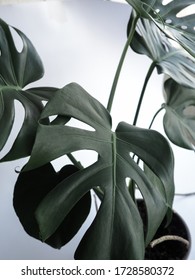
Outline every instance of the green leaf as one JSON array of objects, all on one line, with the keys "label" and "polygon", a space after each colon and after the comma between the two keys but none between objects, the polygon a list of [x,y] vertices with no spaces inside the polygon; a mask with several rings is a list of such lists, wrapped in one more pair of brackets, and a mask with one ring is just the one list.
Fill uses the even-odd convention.
[{"label": "green leaf", "polygon": [[140,16],[140,17],[149,19],[155,23],[167,36],[172,38],[176,41],[186,50],[193,56],[195,57],[195,28],[194,30],[195,24],[195,17],[193,12],[191,15],[177,17],[179,12],[193,4],[194,4],[194,0],[173,0],[167,4],[164,5],[162,0],[126,0],[135,10]]},{"label": "green leaf", "polygon": [[29,156],[34,140],[37,126],[37,122],[43,107],[42,100],[48,101],[56,90],[55,88],[51,88],[23,89],[26,85],[40,79],[43,75],[43,68],[42,63],[34,47],[30,41],[22,32],[17,29],[13,28],[12,29],[18,36],[18,40],[21,39],[23,47],[20,53],[17,49],[11,32],[11,29],[4,21],[0,20],[0,132],[1,130],[0,139],[0,150],[2,150],[8,139],[12,129],[15,117],[15,111],[14,100],[20,101],[25,111],[25,117],[21,128],[10,151],[1,161],[13,160],[22,157]]},{"label": "green leaf", "polygon": [[[70,176],[79,171],[76,167],[72,165],[66,165],[57,173],[49,162],[48,164],[33,170],[26,172],[20,172],[14,191],[14,196],[13,200],[14,208],[26,232],[33,237],[37,239],[41,239],[39,232],[39,228],[35,216],[35,212],[37,208],[40,203],[48,193],[57,187],[59,183]],[[78,231],[86,219],[89,213],[91,205],[91,196],[89,191],[81,199],[72,209],[68,215],[64,219],[60,225],[56,230],[45,242],[51,246],[55,248],[60,248],[71,240],[72,238]]]},{"label": "green leaf", "polygon": [[180,85],[171,79],[166,80],[164,85],[164,89],[166,96],[166,103],[163,105],[166,111],[163,121],[165,131],[169,139],[175,144],[181,147],[188,149],[194,150],[195,144],[195,89],[191,89]]},{"label": "green leaf", "polygon": [[[155,64],[159,73],[165,73],[170,76],[179,83],[186,86],[195,87],[195,83],[194,79],[195,75],[195,59],[189,56],[189,54],[181,48],[174,47],[172,40],[168,39],[161,31],[152,21],[145,19],[139,19],[136,30],[133,39],[131,43],[131,48],[136,52],[140,54],[144,54],[151,58]],[[128,31],[131,25],[132,19],[134,17],[133,12],[129,21],[128,27]]]},{"label": "green leaf", "polygon": [[[73,83],[58,91],[55,96],[45,107],[40,118],[37,135],[30,159],[24,170],[28,170],[42,166],[63,155],[80,150],[92,150],[97,152],[98,157],[96,162],[67,178],[48,194],[40,204],[36,211],[36,215],[42,237],[44,241],[52,235],[72,208],[87,192],[96,187],[101,188],[103,198],[96,217],[84,236],[74,256],[79,259],[142,259],[144,255],[144,247],[150,240],[159,226],[169,207],[171,207],[174,193],[173,172],[173,155],[166,139],[156,131],[138,128],[123,122],[119,123],[115,133],[111,129],[111,118],[107,110],[81,87]],[[126,181],[129,177],[136,183],[144,198],[147,209],[149,225],[155,220],[152,231],[148,232],[144,241],[143,226],[142,221],[136,205],[129,193]],[[164,193],[154,186],[140,166],[138,166],[131,156],[131,153],[135,154],[156,174],[163,184]],[[68,118],[76,119],[90,126],[92,130],[83,129],[68,125]],[[62,116],[67,121],[61,122],[44,122],[51,116]]]}]

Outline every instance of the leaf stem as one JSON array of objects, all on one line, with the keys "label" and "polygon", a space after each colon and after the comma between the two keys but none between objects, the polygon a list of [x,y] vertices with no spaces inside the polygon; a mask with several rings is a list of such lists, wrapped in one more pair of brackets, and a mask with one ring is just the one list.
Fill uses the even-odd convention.
[{"label": "leaf stem", "polygon": [[191,196],[195,195],[195,192],[191,192],[189,193],[175,193],[176,196],[187,196],[185,197],[190,196]]},{"label": "leaf stem", "polygon": [[77,168],[82,169],[83,169],[83,168],[82,164],[78,161],[76,159],[71,153],[68,153],[67,156],[70,160]]},{"label": "leaf stem", "polygon": [[121,71],[125,58],[128,49],[133,37],[135,30],[137,22],[139,18],[139,16],[137,13],[132,22],[132,25],[129,33],[128,38],[125,45],[119,61],[119,62],[114,78],[110,94],[107,106],[107,109],[110,113],[112,106],[113,102],[116,90],[116,89],[120,75]]},{"label": "leaf stem", "polygon": [[156,65],[156,63],[154,60],[150,66],[145,79],[144,84],[142,88],[142,89],[138,103],[134,119],[133,124],[134,125],[138,124],[137,123],[138,118],[140,111],[140,110],[142,103],[146,88],[149,80],[153,72]]},{"label": "leaf stem", "polygon": [[159,109],[158,110],[153,117],[151,122],[149,126],[149,128],[150,130],[152,126],[156,117],[164,108],[165,107],[162,107]]}]

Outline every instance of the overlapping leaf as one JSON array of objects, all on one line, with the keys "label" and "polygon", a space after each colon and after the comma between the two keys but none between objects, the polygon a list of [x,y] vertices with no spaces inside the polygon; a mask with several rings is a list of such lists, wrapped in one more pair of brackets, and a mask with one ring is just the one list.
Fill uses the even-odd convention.
[{"label": "overlapping leaf", "polygon": [[[43,240],[47,240],[58,228],[76,203],[90,190],[98,186],[104,194],[101,205],[94,220],[81,241],[75,255],[79,259],[140,259],[144,257],[144,247],[151,239],[172,203],[174,191],[173,174],[173,159],[171,150],[165,138],[155,131],[138,128],[121,122],[114,133],[111,129],[111,117],[104,107],[77,84],[70,84],[57,92],[54,98],[47,104],[42,113],[35,142],[29,162],[25,168],[24,172],[42,166],[65,154],[81,150],[94,150],[99,154],[96,162],[74,174],[61,182],[47,194],[36,210],[36,215]],[[142,221],[136,205],[129,193],[126,183],[126,178],[130,178],[138,185],[146,204],[148,216],[148,230],[144,241]],[[142,160],[162,182],[163,191],[153,184],[142,169],[136,163],[129,153],[137,154]],[[93,131],[70,126],[67,121],[72,117],[92,127]],[[57,122],[52,120],[49,124],[45,121],[51,116],[57,116]]]},{"label": "overlapping leaf", "polygon": [[[174,47],[172,43],[157,27],[153,22],[146,19],[140,19],[137,26],[131,45],[132,49],[137,53],[144,54],[151,58],[155,64],[157,68],[159,73],[165,73],[170,76],[179,83],[189,87],[195,88],[195,59],[192,57],[185,51],[181,48]],[[133,14],[133,12],[129,21],[128,28],[129,29],[131,25]]]},{"label": "overlapping leaf", "polygon": [[195,3],[193,0],[173,0],[167,4],[163,4],[163,0],[126,0],[136,11],[142,18],[146,18],[151,20],[169,37],[173,38],[177,42],[188,52],[195,57],[195,49],[194,45],[195,39],[195,20],[194,13],[190,14],[191,15],[178,16],[179,12],[181,12],[186,8]]},{"label": "overlapping leaf", "polygon": [[165,131],[169,139],[175,144],[181,147],[194,150],[195,144],[195,90],[180,85],[173,80],[169,79],[165,81],[164,88],[166,96],[166,103],[163,105],[166,110],[166,112],[163,120],[164,126]]},{"label": "overlapping leaf", "polygon": [[194,0],[173,0],[167,4],[163,4],[163,0],[126,0],[136,11],[140,16],[140,17],[149,19],[155,23],[164,33],[171,37],[181,45],[185,49],[192,55],[195,57],[195,43],[194,45],[195,39],[195,12],[190,15],[178,16],[178,13],[182,11],[190,5],[194,4]]},{"label": "overlapping leaf", "polygon": [[25,117],[21,128],[10,151],[2,160],[4,161],[8,160],[12,160],[29,155],[34,141],[38,119],[43,108],[42,101],[50,99],[56,89],[47,87],[34,89],[22,90],[26,85],[40,79],[43,75],[43,68],[42,63],[34,47],[27,37],[22,32],[17,29],[13,28],[14,32],[16,32],[23,43],[23,47],[21,52],[18,51],[15,45],[13,37],[11,32],[11,28],[4,21],[0,20],[0,150],[2,150],[8,139],[13,126],[13,124],[15,117],[15,111],[14,100],[18,100],[22,105],[25,111]]},{"label": "overlapping leaf", "polygon": [[[62,181],[78,171],[78,168],[73,165],[67,165],[62,168],[59,172],[56,172],[50,163],[33,170],[26,172],[22,172],[20,173],[16,184],[14,190],[14,198],[13,200],[14,208],[24,228],[28,234],[37,239],[41,239],[39,232],[39,228],[35,216],[35,212],[37,207],[47,194],[53,189]],[[72,238],[78,231],[87,217],[89,213],[91,205],[91,200],[90,191],[82,197],[76,205],[74,205],[72,209],[62,222],[60,227],[44,242],[55,248],[60,248],[72,239]]]}]

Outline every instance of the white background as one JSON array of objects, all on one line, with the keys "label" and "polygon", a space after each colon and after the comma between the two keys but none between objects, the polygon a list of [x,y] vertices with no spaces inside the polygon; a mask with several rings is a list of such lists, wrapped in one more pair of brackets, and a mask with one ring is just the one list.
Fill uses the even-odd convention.
[{"label": "white background", "polygon": [[[0,17],[8,23],[16,27],[25,33],[33,43],[41,57],[45,68],[45,77],[32,86],[52,86],[61,87],[71,82],[77,82],[96,98],[106,106],[114,75],[126,38],[126,27],[130,12],[130,6],[99,0],[53,0],[37,3],[26,3],[0,6]],[[81,238],[82,233],[92,220],[94,212],[93,210],[86,224],[76,238],[60,250],[56,250],[28,236],[24,231],[13,209],[12,202],[13,189],[16,178],[15,168],[21,168],[27,159],[0,164],[0,259],[72,259],[75,248]],[[124,65],[114,102],[112,113],[114,130],[118,122],[123,121],[132,123],[135,109],[145,76],[150,65],[150,59],[136,54],[129,50],[128,56]],[[195,192],[194,152],[173,147],[175,154],[175,174],[176,192]],[[148,127],[153,115],[160,107],[163,102],[162,87],[162,77],[154,73],[148,86],[138,124],[142,127]],[[190,197],[175,197],[174,209],[178,211],[185,220],[190,230],[192,238],[192,247],[189,259],[195,259],[195,247],[193,243],[195,236],[194,212],[195,212],[194,196]],[[17,128],[23,118],[23,109],[17,104],[16,124]],[[162,119],[163,113],[161,113],[152,127],[162,132]],[[89,165],[94,158],[84,156],[80,152],[79,157],[85,165]],[[9,142],[5,150],[0,155],[2,156],[9,147],[11,142]],[[18,131],[14,130],[11,139]],[[62,163],[57,161],[56,166]]]}]

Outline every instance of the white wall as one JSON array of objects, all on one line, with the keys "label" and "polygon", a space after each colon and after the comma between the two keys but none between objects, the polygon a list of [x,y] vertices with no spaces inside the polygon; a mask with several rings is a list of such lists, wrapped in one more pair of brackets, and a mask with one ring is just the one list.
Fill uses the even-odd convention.
[{"label": "white wall", "polygon": [[[61,87],[70,82],[77,82],[106,106],[114,75],[120,55],[126,40],[126,26],[130,12],[130,6],[106,2],[102,0],[59,0],[54,1],[46,1],[0,6],[0,17],[8,23],[20,29],[28,36],[35,46],[43,61],[45,68],[45,77],[36,83],[37,86],[52,86]],[[12,205],[12,197],[14,185],[17,176],[14,170],[17,166],[22,167],[26,159],[0,164],[0,259],[72,259],[73,251],[81,237],[80,235],[59,251],[52,248],[28,236],[23,230],[14,212]],[[130,51],[120,79],[112,112],[113,116],[113,130],[119,121],[132,122],[139,94],[141,90],[144,77],[150,64],[149,59],[134,54]],[[194,162],[194,153],[175,148],[177,152],[176,161],[176,184],[178,192],[185,192],[194,191],[195,174],[193,170]],[[144,116],[139,119],[139,125],[147,127],[153,115],[163,102],[162,91],[162,78],[155,73],[149,84],[142,110]],[[175,207],[186,219],[193,234],[195,234],[195,227],[190,214],[195,212],[194,197],[186,199],[177,197]],[[162,131],[162,113],[155,123],[154,127]],[[17,118],[19,123],[24,114],[18,106]],[[193,246],[190,258],[195,258],[195,251]],[[92,220],[92,215],[88,222]],[[88,157],[87,161],[92,160]]]}]

